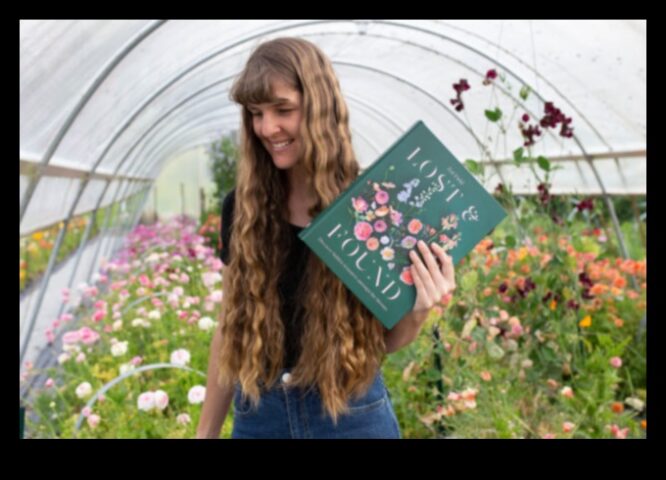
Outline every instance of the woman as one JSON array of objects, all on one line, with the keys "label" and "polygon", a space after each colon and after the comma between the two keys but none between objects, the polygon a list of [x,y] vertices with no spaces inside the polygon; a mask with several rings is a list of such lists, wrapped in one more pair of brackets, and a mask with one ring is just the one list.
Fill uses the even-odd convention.
[{"label": "woman", "polygon": [[231,89],[231,98],[242,107],[241,151],[236,188],[224,198],[222,235],[223,285],[224,298],[220,324],[211,344],[206,398],[197,431],[198,438],[217,438],[230,404],[234,402],[233,438],[400,438],[399,426],[380,369],[386,354],[402,347],[415,339],[431,307],[455,288],[453,263],[440,247],[419,246],[423,259],[412,253],[412,273],[417,291],[415,307],[389,332],[345,286],[298,238],[297,234],[356,180],[360,170],[352,148],[348,110],[330,61],[314,44],[300,38],[280,38],[263,43],[253,53]]}]

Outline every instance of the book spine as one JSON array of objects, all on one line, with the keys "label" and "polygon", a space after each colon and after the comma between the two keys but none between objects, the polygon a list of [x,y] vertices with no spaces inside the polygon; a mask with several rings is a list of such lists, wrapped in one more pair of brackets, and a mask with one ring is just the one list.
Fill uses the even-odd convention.
[{"label": "book spine", "polygon": [[[386,157],[388,157],[393,151],[408,135],[412,133],[417,126],[423,123],[421,120],[419,120],[401,136],[367,169],[351,184],[354,185],[364,180],[372,172],[376,170]],[[303,240],[307,239],[317,226],[325,217],[325,215],[320,214],[309,224],[307,230],[299,233],[299,237]],[[324,213],[330,213],[334,211],[334,207],[340,202],[347,199],[351,189],[350,187],[349,189],[333,201]]]}]

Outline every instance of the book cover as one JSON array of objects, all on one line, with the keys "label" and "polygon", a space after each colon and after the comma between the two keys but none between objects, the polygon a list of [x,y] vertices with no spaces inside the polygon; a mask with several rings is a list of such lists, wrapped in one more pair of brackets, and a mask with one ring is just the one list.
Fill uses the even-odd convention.
[{"label": "book cover", "polygon": [[422,121],[418,121],[323,211],[299,233],[299,238],[323,261],[375,316],[385,326],[390,329],[412,310],[416,297],[416,289],[410,271],[409,251],[416,247],[417,241],[436,242],[444,248],[456,264],[507,215],[503,208],[449,151]]}]

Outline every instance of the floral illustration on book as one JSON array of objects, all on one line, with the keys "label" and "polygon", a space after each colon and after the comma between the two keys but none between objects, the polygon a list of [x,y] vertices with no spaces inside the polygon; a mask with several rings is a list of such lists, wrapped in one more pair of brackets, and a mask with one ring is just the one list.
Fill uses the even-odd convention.
[{"label": "floral illustration on book", "polygon": [[410,199],[412,192],[419,184],[419,179],[415,178],[402,184],[402,189],[396,192],[397,188],[393,182],[377,182],[369,180],[366,187],[358,195],[351,198],[352,206],[350,211],[355,220],[353,231],[355,238],[363,243],[369,252],[378,252],[382,260],[386,262],[388,269],[401,268],[400,280],[407,285],[414,285],[410,270],[409,252],[417,243],[419,239],[429,244],[436,241],[446,252],[457,246],[461,238],[461,232],[457,232],[458,218],[454,212],[441,218],[437,227],[425,223],[419,217],[420,209],[414,207]]}]

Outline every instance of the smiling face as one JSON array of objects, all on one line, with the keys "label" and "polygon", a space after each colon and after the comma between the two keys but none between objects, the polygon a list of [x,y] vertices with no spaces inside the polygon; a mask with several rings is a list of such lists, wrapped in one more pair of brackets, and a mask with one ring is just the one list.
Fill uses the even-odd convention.
[{"label": "smiling face", "polygon": [[300,136],[300,127],[302,115],[301,101],[302,97],[301,93],[282,80],[277,78],[271,82],[273,96],[276,100],[270,103],[256,104],[248,104],[247,107],[252,116],[252,124],[254,132],[271,156],[276,167],[282,169],[289,169],[298,163],[301,145]]}]

